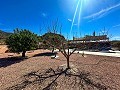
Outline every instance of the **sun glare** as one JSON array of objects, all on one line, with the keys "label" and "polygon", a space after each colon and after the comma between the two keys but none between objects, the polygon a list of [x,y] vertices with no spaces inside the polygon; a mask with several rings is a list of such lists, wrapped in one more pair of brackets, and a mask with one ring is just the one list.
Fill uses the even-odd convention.
[{"label": "sun glare", "polygon": [[[81,17],[83,8],[87,5],[88,5],[90,0],[75,0],[76,4],[76,6],[74,14],[72,21],[72,23],[70,33],[70,35],[74,26],[75,20],[78,19],[77,20],[78,24],[77,22],[78,30],[79,32],[81,21]],[[78,16],[79,17],[77,17],[77,16]]]}]

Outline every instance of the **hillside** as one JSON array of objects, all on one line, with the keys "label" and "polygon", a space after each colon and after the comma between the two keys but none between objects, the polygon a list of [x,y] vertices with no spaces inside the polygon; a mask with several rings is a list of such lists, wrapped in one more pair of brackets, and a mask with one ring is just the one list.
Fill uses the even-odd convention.
[{"label": "hillside", "polygon": [[1,30],[0,31],[0,44],[4,44],[5,39],[11,34],[13,33],[11,33],[5,32]]},{"label": "hillside", "polygon": [[8,37],[11,33],[5,32],[1,30],[0,31],[0,39],[4,39]]}]

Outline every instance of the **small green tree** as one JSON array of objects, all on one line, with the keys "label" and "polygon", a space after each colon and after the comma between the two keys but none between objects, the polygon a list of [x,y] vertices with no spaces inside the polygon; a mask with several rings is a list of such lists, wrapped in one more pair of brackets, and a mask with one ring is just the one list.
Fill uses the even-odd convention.
[{"label": "small green tree", "polygon": [[28,30],[24,29],[25,30],[20,29],[22,30],[17,29],[15,31],[14,29],[14,34],[10,35],[6,40],[6,44],[8,45],[8,49],[11,51],[15,53],[19,53],[22,52],[22,57],[26,57],[25,56],[26,51],[33,50],[37,48],[38,46],[38,39],[37,35],[33,33]]}]

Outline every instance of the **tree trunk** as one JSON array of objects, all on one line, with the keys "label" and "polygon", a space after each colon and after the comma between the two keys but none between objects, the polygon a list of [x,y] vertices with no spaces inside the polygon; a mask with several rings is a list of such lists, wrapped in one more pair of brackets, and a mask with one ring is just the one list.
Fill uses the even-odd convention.
[{"label": "tree trunk", "polygon": [[68,51],[67,60],[67,69],[70,69],[69,58],[70,58],[69,54],[70,54],[69,48],[68,47]]},{"label": "tree trunk", "polygon": [[56,58],[56,52],[54,53],[55,55]]},{"label": "tree trunk", "polygon": [[23,51],[22,53],[22,57],[26,57],[25,56],[26,51]]},{"label": "tree trunk", "polygon": [[54,48],[53,46],[52,53],[54,53]]},{"label": "tree trunk", "polygon": [[67,58],[67,69],[70,69],[69,60],[69,55]]}]

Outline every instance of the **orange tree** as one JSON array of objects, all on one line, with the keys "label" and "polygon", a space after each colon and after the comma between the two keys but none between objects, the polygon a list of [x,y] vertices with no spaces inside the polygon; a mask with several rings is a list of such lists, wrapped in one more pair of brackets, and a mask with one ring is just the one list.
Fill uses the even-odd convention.
[{"label": "orange tree", "polygon": [[10,35],[6,40],[6,44],[8,45],[8,49],[13,52],[15,53],[19,53],[22,52],[22,57],[26,57],[25,56],[26,51],[33,50],[37,48],[38,48],[38,36],[37,35],[33,33],[28,30],[24,29],[23,31],[22,29],[20,30],[16,29],[13,34]]}]

